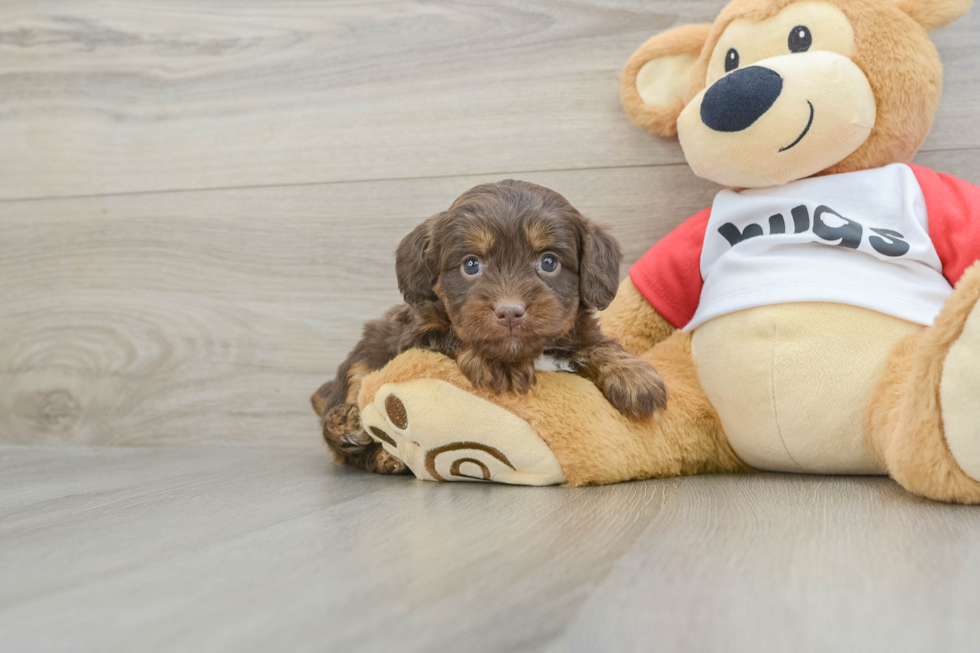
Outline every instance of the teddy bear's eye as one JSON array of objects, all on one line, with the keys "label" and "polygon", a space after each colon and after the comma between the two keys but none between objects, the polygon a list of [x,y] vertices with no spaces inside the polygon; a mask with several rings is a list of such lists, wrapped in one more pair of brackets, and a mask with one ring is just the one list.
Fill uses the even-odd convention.
[{"label": "teddy bear's eye", "polygon": [[808,51],[812,44],[812,36],[809,29],[805,26],[800,25],[794,28],[790,33],[788,40],[789,50],[794,53],[800,53]]},{"label": "teddy bear's eye", "polygon": [[733,48],[727,52],[725,60],[725,72],[731,72],[739,67],[740,59],[739,52]]}]

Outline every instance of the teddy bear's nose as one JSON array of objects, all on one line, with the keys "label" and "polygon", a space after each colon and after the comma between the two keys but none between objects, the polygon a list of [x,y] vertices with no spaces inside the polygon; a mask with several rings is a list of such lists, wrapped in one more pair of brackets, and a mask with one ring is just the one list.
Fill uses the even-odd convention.
[{"label": "teddy bear's nose", "polygon": [[773,70],[759,66],[751,66],[732,72],[718,80],[705,94],[701,106],[701,117],[704,124],[711,129],[720,132],[738,132],[748,128],[770,109],[781,94],[783,83],[781,76]]}]

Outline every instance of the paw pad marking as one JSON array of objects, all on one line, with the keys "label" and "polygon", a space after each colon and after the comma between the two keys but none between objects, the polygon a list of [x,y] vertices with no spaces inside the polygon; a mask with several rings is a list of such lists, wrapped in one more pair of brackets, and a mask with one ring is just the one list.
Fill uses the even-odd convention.
[{"label": "paw pad marking", "polygon": [[480,477],[478,477],[463,473],[460,470],[462,464],[474,464],[478,466],[481,471],[482,479],[485,481],[489,481],[491,476],[489,468],[484,463],[472,458],[463,458],[454,462],[451,467],[451,475],[463,478],[470,478],[478,480],[481,480]]},{"label": "paw pad marking", "polygon": [[380,440],[389,444],[393,447],[397,448],[397,444],[389,435],[379,428],[370,425],[369,429],[372,434]]},{"label": "paw pad marking", "polygon": [[399,429],[405,431],[408,427],[408,418],[407,411],[403,403],[398,397],[393,394],[389,394],[385,400],[385,410],[390,422]]},{"label": "paw pad marking", "polygon": [[[485,452],[511,469],[516,471],[515,467],[503,453],[491,446],[474,442],[459,442],[438,447],[427,452],[425,462],[426,469],[433,478],[440,481],[445,481],[444,477],[440,475],[436,468],[436,458],[443,453],[461,451],[480,451]],[[478,478],[459,472],[463,463],[474,463],[482,469],[483,480],[490,480],[490,471],[487,465],[474,458],[460,458],[453,461],[450,467],[450,475],[459,477],[472,478]]]},{"label": "paw pad marking", "polygon": [[384,384],[376,392],[375,399],[364,406],[361,417],[365,432],[392,457],[403,462],[419,479],[434,481],[486,481],[525,485],[554,485],[564,482],[564,474],[553,453],[528,423],[514,414],[449,383],[431,379],[420,379],[394,384]]}]

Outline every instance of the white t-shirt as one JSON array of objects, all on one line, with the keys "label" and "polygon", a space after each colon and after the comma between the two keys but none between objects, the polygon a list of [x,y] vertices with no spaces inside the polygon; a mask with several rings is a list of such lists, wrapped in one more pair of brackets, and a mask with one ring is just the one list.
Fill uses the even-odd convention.
[{"label": "white t-shirt", "polygon": [[923,325],[931,325],[952,291],[930,236],[925,197],[910,167],[897,163],[880,169],[808,179],[769,189],[719,192],[714,201],[701,253],[700,270],[704,284],[698,307],[686,329],[690,330],[715,317],[752,307],[791,302],[833,302],[863,307]]},{"label": "white t-shirt", "polygon": [[894,164],[882,168],[808,179],[774,188],[719,192],[712,207],[692,217],[662,239],[629,270],[635,286],[659,313],[677,328],[690,330],[720,315],[759,306],[795,302],[832,302],[859,306],[924,325],[932,324],[961,276],[980,259],[980,187],[917,165]]}]

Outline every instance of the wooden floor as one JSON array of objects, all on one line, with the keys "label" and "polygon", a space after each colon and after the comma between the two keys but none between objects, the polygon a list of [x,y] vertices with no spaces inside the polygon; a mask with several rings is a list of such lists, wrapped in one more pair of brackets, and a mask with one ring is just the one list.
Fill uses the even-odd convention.
[{"label": "wooden floor", "polygon": [[[307,399],[356,340],[361,324],[397,301],[392,252],[402,235],[476,183],[514,176],[560,190],[588,216],[611,225],[631,263],[680,221],[709,205],[716,188],[691,174],[676,142],[648,136],[629,122],[618,100],[618,72],[633,50],[651,34],[686,22],[711,22],[725,0],[279,0],[33,1],[0,3],[0,651],[290,651],[393,650],[980,651],[980,511],[919,502],[886,480],[779,476],[695,478],[576,490],[440,485],[357,474],[328,464]],[[946,90],[933,131],[916,162],[980,184],[980,9],[933,36],[946,65]]]},{"label": "wooden floor", "polygon": [[573,490],[425,483],[406,478],[377,478],[328,465],[319,451],[293,448],[0,447],[0,651],[502,651],[508,650],[636,651],[975,651],[980,640],[980,510],[938,505],[911,497],[887,479],[851,479],[773,475],[688,478]]},{"label": "wooden floor", "polygon": [[[632,125],[619,103],[619,72],[633,50],[655,32],[686,22],[711,22],[724,0],[505,0],[500,2],[388,0],[135,0],[0,3],[0,441],[11,443],[142,445],[230,444],[312,446],[316,439],[307,399],[356,342],[361,325],[397,301],[393,249],[412,228],[474,184],[513,176],[549,186],[566,195],[585,215],[609,224],[625,246],[627,266],[681,221],[710,205],[716,187],[692,175],[675,140],[655,138]],[[934,35],[945,69],[946,93],[918,162],[980,184],[980,54],[980,9]]]}]

